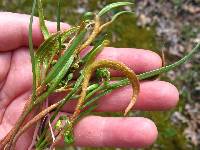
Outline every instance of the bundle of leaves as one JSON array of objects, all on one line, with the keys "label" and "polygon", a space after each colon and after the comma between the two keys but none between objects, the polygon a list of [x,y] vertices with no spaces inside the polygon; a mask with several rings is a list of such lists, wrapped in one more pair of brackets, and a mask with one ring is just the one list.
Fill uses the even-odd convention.
[{"label": "bundle of leaves", "polygon": [[[34,0],[33,3],[32,14],[30,19],[29,34],[29,45],[32,64],[33,80],[33,89],[32,94],[25,105],[24,109],[19,119],[14,127],[0,143],[0,147],[9,150],[14,148],[17,140],[28,128],[36,124],[38,128],[36,128],[33,138],[33,142],[30,148],[40,149],[53,148],[62,138],[68,144],[73,143],[73,128],[77,121],[86,115],[90,114],[97,106],[97,102],[99,98],[111,92],[115,89],[131,84],[133,89],[132,97],[130,98],[130,102],[124,112],[125,117],[134,105],[140,90],[138,81],[150,78],[173,69],[191,58],[194,53],[200,50],[200,43],[197,44],[192,51],[180,60],[170,65],[148,72],[137,75],[123,63],[111,60],[95,60],[96,57],[109,43],[105,36],[99,36],[102,31],[116,19],[116,18],[125,13],[133,13],[128,11],[118,11],[108,22],[105,16],[112,10],[118,7],[133,5],[129,2],[120,2],[109,4],[97,13],[88,12],[83,15],[79,24],[66,30],[60,31],[60,1],[58,1],[57,22],[57,32],[53,34],[50,34],[45,24],[41,0]],[[40,25],[44,37],[44,41],[37,50],[34,50],[32,40],[32,28],[33,16],[37,4],[38,9]],[[54,125],[53,123],[58,115],[59,110],[68,102],[75,99],[79,99],[78,100],[74,113],[70,116],[60,116]],[[64,91],[65,95],[64,98],[48,107],[48,98],[51,94]],[[114,69],[122,72],[123,77],[115,78],[115,82],[111,82],[113,79],[108,69]],[[85,48],[89,48],[90,50],[85,56],[81,57],[80,54]],[[33,118],[27,121],[28,116],[33,110],[37,112]],[[73,80],[75,75],[78,80]]]}]

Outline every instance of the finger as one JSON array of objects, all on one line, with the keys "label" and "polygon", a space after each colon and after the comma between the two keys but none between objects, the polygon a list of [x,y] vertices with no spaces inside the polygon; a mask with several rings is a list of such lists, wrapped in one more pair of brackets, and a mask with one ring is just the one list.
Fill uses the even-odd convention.
[{"label": "finger", "polygon": [[[0,15],[1,22],[0,27],[1,34],[0,35],[0,51],[3,51],[12,50],[22,46],[27,46],[28,44],[28,36],[29,20],[30,16],[29,15],[19,14],[14,13],[2,12]],[[136,72],[138,72],[150,70],[160,67],[162,64],[161,58],[156,54],[152,52],[143,50],[124,48],[123,49],[117,48],[106,48],[101,54],[101,55],[97,58],[102,59],[106,58],[114,60],[119,60],[123,62],[129,66],[129,67],[134,68]],[[40,45],[43,40],[43,37],[41,31],[40,32],[39,22],[38,18],[35,17],[33,23],[33,42],[35,46],[36,46]],[[46,23],[48,28],[50,32],[55,32],[56,30],[56,23],[47,21]],[[61,24],[62,29],[67,28],[69,28],[69,25],[65,24]],[[86,53],[87,49],[86,51],[83,53]],[[15,19],[18,18],[17,20]]]},{"label": "finger", "polygon": [[[141,82],[140,89],[141,89],[137,100],[135,106],[134,104],[133,110],[147,110],[151,111],[156,110],[167,110],[172,108],[175,107],[178,102],[179,98],[179,94],[178,91],[175,86],[167,82],[161,81],[147,81],[142,83]],[[126,110],[124,109],[128,106],[132,94],[132,90],[131,86],[127,86],[122,88],[114,90],[114,91],[98,100],[98,106],[96,110],[97,111],[116,112],[120,112]],[[74,100],[65,105],[62,109],[62,111],[69,112],[73,112],[74,109],[76,105],[76,101]],[[50,103],[55,103],[59,98],[60,100],[63,96],[64,95],[55,94],[57,95],[52,95],[50,98]]]},{"label": "finger", "polygon": [[[179,94],[177,88],[173,85],[167,82],[161,81],[148,81],[146,82],[141,83],[141,90],[139,94],[138,99],[136,102],[135,107],[134,105],[133,110],[156,111],[168,110],[172,108],[173,108],[177,105],[179,98]],[[100,99],[99,103],[99,107],[96,111],[123,111],[127,107],[130,102],[130,99],[132,95],[132,90],[131,86],[127,86],[120,89],[115,90],[114,92],[110,94],[105,96],[105,97]]]},{"label": "finger", "polygon": [[88,116],[90,117],[83,118],[75,127],[74,131],[75,145],[79,146],[90,147],[118,147],[133,148],[137,148],[146,147],[152,144],[156,140],[157,136],[157,129],[155,125],[151,120],[144,118],[140,117],[136,117],[132,118],[133,117],[122,118],[120,117],[116,118],[110,117],[106,117]]},{"label": "finger", "polygon": [[[162,61],[159,55],[154,52],[148,50],[131,48],[122,48],[106,47],[97,57],[98,60],[106,59],[118,61],[123,63],[126,64],[126,65],[137,73],[145,72],[148,71],[159,68],[162,66]],[[117,76],[121,75],[116,71],[112,71],[112,76]],[[84,51],[82,55],[86,55],[84,54],[88,52],[88,49]]]},{"label": "finger", "polygon": [[[1,24],[0,25],[0,30],[1,34],[0,35],[0,51],[4,51],[13,50],[19,47],[28,45],[28,41],[29,23],[30,17],[29,15],[21,14],[6,12],[1,12],[0,15]],[[36,46],[40,45],[43,40],[43,37],[39,26],[39,22],[38,18],[35,17],[33,23],[33,42],[35,46]],[[56,31],[56,23],[48,21],[46,21],[46,24],[48,28],[51,33]],[[67,28],[69,28],[69,26],[70,25],[61,23],[61,27],[62,29]]]}]

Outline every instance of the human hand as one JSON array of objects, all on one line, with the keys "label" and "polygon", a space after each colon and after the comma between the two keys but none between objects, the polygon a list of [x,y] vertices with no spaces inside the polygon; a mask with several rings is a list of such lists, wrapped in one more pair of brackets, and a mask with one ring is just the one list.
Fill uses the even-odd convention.
[{"label": "human hand", "polygon": [[[31,63],[28,48],[28,32],[29,16],[27,15],[8,13],[0,13],[0,18],[1,22],[0,27],[0,141],[10,131],[19,117],[23,109],[25,103],[31,93],[32,83],[32,78]],[[84,118],[76,125],[74,130],[75,140],[75,145],[81,146],[100,147],[145,147],[150,145],[156,140],[157,134],[157,130],[155,125],[151,120],[140,117],[107,117],[89,116]],[[173,107],[177,104],[179,96],[177,89],[169,83],[162,81],[145,81],[140,84],[141,90],[138,99],[134,107],[134,110],[167,110]],[[161,58],[153,52],[146,50],[127,48],[110,48],[112,47],[104,49],[97,59],[108,59],[117,60],[123,62],[137,73],[140,73],[148,71],[161,67],[162,63]],[[97,111],[116,112],[124,110],[130,101],[132,88],[129,86],[118,89],[102,98],[101,99],[98,106]],[[32,140],[34,130],[34,126],[24,133],[18,141],[16,147],[17,150],[24,150],[28,148]],[[37,18],[35,18],[33,25],[33,42],[36,47],[40,45],[43,40],[39,25]],[[62,113],[72,113],[75,103],[71,103],[62,108]],[[46,22],[50,32],[56,31],[56,23]],[[49,103],[51,104],[60,99],[58,95],[54,95],[49,99]],[[115,77],[120,75],[116,72],[111,72]],[[63,28],[68,28],[69,26],[65,24],[61,24]]]}]

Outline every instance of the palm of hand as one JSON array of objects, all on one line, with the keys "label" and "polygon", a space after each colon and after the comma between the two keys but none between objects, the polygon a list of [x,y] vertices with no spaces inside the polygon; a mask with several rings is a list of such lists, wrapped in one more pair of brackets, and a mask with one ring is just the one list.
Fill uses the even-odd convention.
[{"label": "palm of hand", "polygon": [[[0,36],[0,85],[0,140],[11,130],[20,115],[23,109],[25,103],[31,93],[32,81],[31,63],[27,45],[28,25],[29,17],[25,15],[14,14],[10,13],[1,13],[0,18],[2,21],[0,28],[1,35]],[[144,118],[135,117],[131,118],[118,118],[90,116],[81,120],[75,128],[75,144],[81,146],[93,146],[97,147],[102,146],[129,147],[141,147],[149,145],[155,141],[157,134],[156,128],[152,121]],[[149,81],[141,83],[141,91],[137,102],[134,109],[147,110],[166,110],[176,105],[178,98],[178,93],[175,87],[168,83],[160,81]],[[149,51],[131,49],[127,49],[125,54],[123,49],[107,48],[99,55],[98,59],[104,58],[115,59],[125,63],[137,72],[142,72],[154,69],[161,66],[161,60],[159,56]],[[122,111],[127,105],[129,101],[131,92],[130,93],[131,87],[124,87],[113,92],[113,93],[106,96],[100,101],[97,111]],[[17,149],[27,149],[32,140],[32,136],[34,131],[34,127],[32,127],[21,137],[17,144]],[[35,18],[33,39],[36,46],[40,44],[43,39],[37,22]],[[73,111],[73,104],[69,104],[63,108],[63,113]],[[48,22],[48,26],[51,31],[55,31],[56,24]],[[55,102],[55,96],[51,98],[50,103]],[[15,23],[15,17],[20,17],[19,21]],[[113,74],[118,75],[115,71]],[[143,60],[139,59],[143,56]],[[9,25],[14,23],[14,26]],[[5,26],[8,29],[5,31]]]}]

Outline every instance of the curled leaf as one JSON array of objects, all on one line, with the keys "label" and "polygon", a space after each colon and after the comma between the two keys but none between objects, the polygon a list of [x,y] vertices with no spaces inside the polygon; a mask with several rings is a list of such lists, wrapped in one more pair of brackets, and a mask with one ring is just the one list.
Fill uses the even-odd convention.
[{"label": "curled leaf", "polygon": [[75,109],[75,111],[71,119],[73,123],[73,120],[79,115],[80,111],[81,108],[84,102],[84,100],[86,96],[87,88],[91,77],[94,71],[99,68],[109,68],[117,70],[122,72],[129,80],[132,86],[133,90],[133,94],[130,102],[125,111],[124,115],[128,115],[127,114],[133,106],[135,103],[137,97],[139,93],[139,82],[137,77],[135,73],[125,65],[122,63],[116,61],[106,60],[99,60],[101,61],[96,61],[87,67],[85,69],[83,73],[84,74],[84,78],[82,86],[82,91],[79,98],[78,103]]},{"label": "curled leaf", "polygon": [[106,68],[100,68],[96,70],[96,74],[97,78],[100,78],[106,80],[104,81],[109,81],[111,76],[110,73],[110,71]]},{"label": "curled leaf", "polygon": [[128,11],[121,11],[119,12],[113,16],[111,22],[113,22],[120,16],[124,14],[134,14],[134,12]]},{"label": "curled leaf", "polygon": [[121,11],[119,12],[112,17],[111,21],[108,22],[102,25],[101,28],[102,29],[111,24],[120,16],[124,14],[133,14],[133,12],[129,11]]}]

